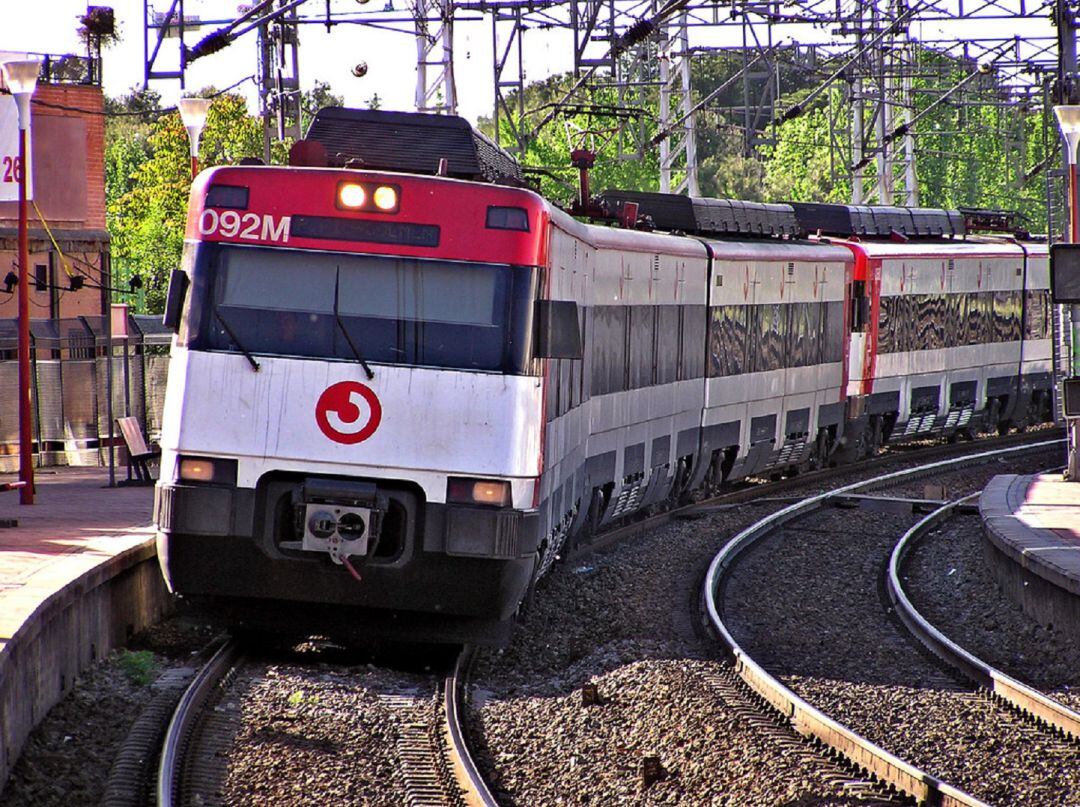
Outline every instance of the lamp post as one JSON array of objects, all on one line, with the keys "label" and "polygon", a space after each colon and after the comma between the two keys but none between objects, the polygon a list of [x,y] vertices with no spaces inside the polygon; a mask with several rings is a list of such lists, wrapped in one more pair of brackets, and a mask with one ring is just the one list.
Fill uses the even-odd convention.
[{"label": "lamp post", "polygon": [[183,98],[178,101],[178,106],[182,121],[188,133],[191,161],[191,174],[193,180],[198,172],[198,151],[201,132],[205,125],[208,110],[212,103],[212,99],[204,98],[190,98]]},{"label": "lamp post", "polygon": [[33,458],[31,448],[32,428],[29,307],[30,275],[27,218],[27,193],[28,171],[27,137],[30,127],[30,101],[35,89],[40,67],[40,58],[25,58],[0,62],[5,82],[16,101],[18,112],[19,144],[18,262],[19,268],[18,295],[18,379],[19,383],[20,481],[24,483],[20,490],[20,504],[34,504]]},{"label": "lamp post", "polygon": [[[1076,105],[1054,106],[1054,111],[1062,134],[1066,142],[1066,156],[1068,179],[1069,220],[1070,224],[1068,238],[1069,243],[1080,243],[1080,189],[1078,185],[1077,162],[1077,148],[1080,143],[1080,106]],[[1080,481],[1080,419],[1074,419],[1068,425],[1068,434],[1069,440],[1067,477],[1073,481]],[[1071,376],[1076,377],[1080,376],[1080,305],[1073,304],[1070,309],[1071,331]]]}]

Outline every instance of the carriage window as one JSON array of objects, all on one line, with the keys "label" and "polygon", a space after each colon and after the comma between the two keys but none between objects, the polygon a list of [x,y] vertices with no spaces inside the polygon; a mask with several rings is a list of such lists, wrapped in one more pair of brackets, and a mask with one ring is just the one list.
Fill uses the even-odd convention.
[{"label": "carriage window", "polygon": [[748,366],[750,373],[780,369],[784,366],[784,350],[786,323],[786,315],[785,306],[778,304],[768,304],[752,307],[749,329],[750,336]]},{"label": "carriage window", "polygon": [[705,305],[689,305],[680,307],[682,318],[679,376],[680,380],[686,380],[704,377],[706,369],[707,323],[708,311]]},{"label": "carriage window", "polygon": [[998,291],[993,293],[994,341],[999,342],[1018,341],[1021,337],[1021,324],[1020,320],[1021,306],[1020,292],[1010,291]]},{"label": "carriage window", "polygon": [[599,395],[626,390],[626,318],[627,308],[622,306],[598,306],[592,309],[593,331],[592,394]]},{"label": "carriage window", "polygon": [[202,326],[189,343],[196,349],[237,350],[241,346],[253,353],[354,360],[357,353],[370,362],[522,373],[531,366],[529,341],[536,272],[533,268],[384,256],[243,247],[220,244],[199,244],[192,306],[206,306]]},{"label": "carriage window", "polygon": [[845,336],[843,325],[844,304],[840,301],[824,303],[822,322],[823,340],[822,355],[821,359],[823,363],[834,363],[843,361]]},{"label": "carriage window", "polygon": [[1044,339],[1050,335],[1050,315],[1048,291],[1040,289],[1027,291],[1026,310],[1024,314],[1024,339]]},{"label": "carriage window", "polygon": [[630,323],[629,332],[629,389],[639,389],[653,385],[654,374],[654,332],[656,315],[654,306],[631,306],[629,310]]},{"label": "carriage window", "polygon": [[820,360],[820,305],[816,303],[793,303],[788,305],[789,317],[788,330],[787,367],[802,367],[818,364]]},{"label": "carriage window", "polygon": [[710,377],[720,377],[740,374],[746,371],[746,359],[745,355],[747,330],[746,321],[748,306],[733,305],[713,308],[711,314],[709,341],[710,351],[710,362],[709,373]]},{"label": "carriage window", "polygon": [[358,266],[345,265],[340,275],[339,296],[339,312],[344,316],[401,319],[486,326],[497,326],[500,272],[497,267],[475,266],[464,267],[445,264],[424,265],[413,259],[385,258],[370,258]]}]

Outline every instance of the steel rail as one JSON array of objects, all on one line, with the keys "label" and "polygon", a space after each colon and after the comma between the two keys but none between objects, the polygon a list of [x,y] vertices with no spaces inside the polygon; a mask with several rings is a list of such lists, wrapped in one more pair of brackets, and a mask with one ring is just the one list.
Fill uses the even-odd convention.
[{"label": "steel rail", "polygon": [[174,807],[179,804],[180,765],[183,759],[184,747],[189,741],[198,714],[215,687],[235,663],[240,654],[237,643],[231,639],[225,641],[195,677],[181,698],[166,731],[159,765],[156,791],[158,807]]},{"label": "steel rail", "polygon": [[887,582],[888,595],[898,615],[914,636],[938,657],[959,670],[975,683],[1013,706],[1074,738],[1080,739],[1080,714],[1068,707],[986,663],[951,640],[921,615],[906,595],[900,580],[900,567],[916,543],[923,538],[934,528],[950,518],[960,506],[975,499],[979,494],[972,495],[949,503],[929,514],[908,530],[897,543],[890,558]]},{"label": "steel rail", "polygon": [[473,659],[473,648],[467,645],[462,650],[451,673],[446,676],[444,688],[444,728],[453,767],[453,772],[459,786],[464,792],[464,801],[471,807],[498,807],[498,802],[492,794],[475,763],[465,740],[462,705],[469,672]]},{"label": "steel rail", "polygon": [[809,498],[779,510],[738,533],[714,557],[706,574],[703,596],[711,623],[733,660],[736,671],[745,682],[787,719],[796,731],[805,736],[813,736],[836,750],[853,763],[920,801],[944,806],[982,807],[985,803],[902,760],[854,732],[809,704],[767,671],[744,651],[726,627],[720,613],[717,596],[723,578],[739,555],[756,542],[784,524],[822,508],[832,499],[847,494],[908,480],[961,464],[977,464],[1010,454],[1047,448],[1059,444],[1061,440],[1049,440],[1022,446],[983,452],[959,459],[949,459],[891,473],[838,488]]}]

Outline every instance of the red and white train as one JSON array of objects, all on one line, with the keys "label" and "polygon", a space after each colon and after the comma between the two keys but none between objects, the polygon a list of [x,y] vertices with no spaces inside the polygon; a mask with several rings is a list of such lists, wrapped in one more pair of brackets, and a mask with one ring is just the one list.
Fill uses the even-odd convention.
[{"label": "red and white train", "polygon": [[[869,452],[888,439],[1048,420],[1051,384],[1047,248],[1010,237],[965,235],[957,214],[884,208],[760,205],[647,194],[608,194],[601,199],[613,221],[585,224],[529,190],[488,181],[513,176],[514,166],[457,118],[330,109],[319,114],[292,167],[220,167],[200,174],[191,192],[183,267],[174,273],[165,320],[175,326],[155,509],[162,568],[173,591],[211,604],[240,624],[425,639],[503,642],[526,593],[565,547],[639,510],[752,474],[777,474]],[[361,168],[329,167],[360,158]]]}]

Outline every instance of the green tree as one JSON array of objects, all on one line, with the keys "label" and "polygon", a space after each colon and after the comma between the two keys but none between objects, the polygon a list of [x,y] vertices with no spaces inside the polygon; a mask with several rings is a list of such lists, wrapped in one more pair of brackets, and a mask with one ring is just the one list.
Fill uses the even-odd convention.
[{"label": "green tree", "polygon": [[[930,207],[986,207],[1018,211],[1026,217],[1032,230],[1040,230],[1045,220],[1045,188],[1041,171],[1047,158],[1043,135],[1047,123],[1041,105],[1003,103],[1008,91],[999,86],[993,72],[971,78],[976,66],[930,50],[915,50],[914,109],[917,118],[911,129],[915,140],[920,205]],[[808,103],[802,114],[775,127],[775,144],[762,148],[766,197],[775,201],[850,201],[851,115],[846,88],[837,83]],[[896,155],[903,147],[902,136],[887,144],[889,155]],[[785,108],[804,99],[806,93],[790,93],[785,99]],[[899,187],[903,171],[901,160],[894,163],[894,179]],[[866,132],[874,132],[869,106],[863,123]],[[867,182],[874,184],[875,161],[866,166]],[[1056,148],[1056,136],[1050,136],[1050,149]],[[876,137],[871,137],[870,147],[876,148]]]},{"label": "green tree", "polygon": [[[105,99],[106,122],[104,163],[107,226],[111,232],[115,230],[111,204],[135,188],[138,169],[152,155],[149,139],[153,123],[162,115],[160,95],[156,91],[134,87],[124,96]],[[138,273],[134,262],[113,251],[111,267],[112,271],[111,286],[121,290],[114,294],[114,302],[126,302],[136,311],[146,311],[145,290],[141,289],[134,295],[127,293],[131,279]]]},{"label": "green tree", "polygon": [[[110,143],[117,154],[115,195],[108,199],[107,214],[114,260],[126,266],[130,274],[139,276],[143,283],[146,311],[161,312],[171,270],[179,266],[183,243],[189,190],[191,182],[188,138],[178,113],[170,110],[148,126],[146,159],[130,161],[133,167],[127,185],[119,179],[124,176],[120,155],[135,151],[134,144]],[[244,99],[236,94],[215,96],[201,139],[199,157],[201,168],[238,163],[242,158],[262,153],[262,122],[248,114]],[[285,162],[287,144],[274,144],[274,162]],[[203,95],[213,95],[213,90],[206,90]]]},{"label": "green tree", "polygon": [[[845,166],[838,166],[830,132],[829,120],[845,102],[840,89],[835,88],[819,96],[818,102],[798,117],[784,122],[776,128],[774,143],[761,147],[764,181],[764,197],[769,201],[807,201],[844,203],[850,200],[851,186]],[[840,144],[846,149],[846,142],[841,139]],[[797,102],[797,95],[791,102]]]},{"label": "green tree", "polygon": [[[540,192],[548,198],[567,204],[575,195],[578,182],[578,170],[571,165],[570,154],[574,149],[589,149],[598,155],[589,176],[593,193],[610,188],[647,191],[657,190],[659,182],[659,150],[646,144],[656,132],[655,115],[645,110],[641,115],[630,115],[612,87],[599,87],[594,90],[588,103],[567,104],[533,135],[517,158],[538,183]],[[565,74],[526,86],[524,96],[525,120],[507,120],[504,114],[499,121],[499,143],[506,147],[515,145],[515,132],[528,132],[541,121],[574,83],[573,75]],[[492,119],[480,119],[480,129],[490,136],[495,135]],[[519,102],[515,93],[507,97],[507,106],[515,110]]]}]

